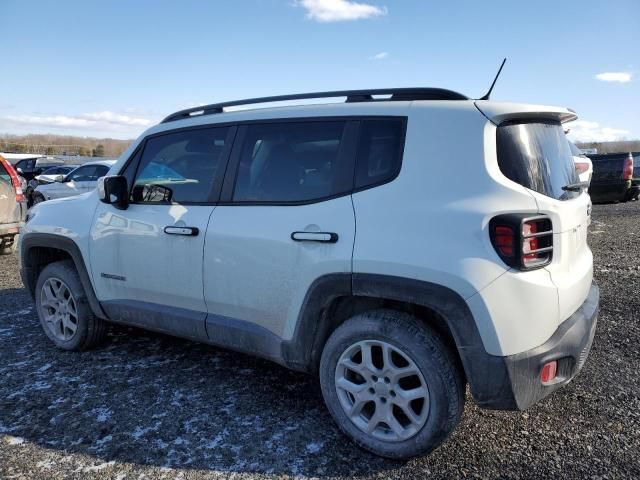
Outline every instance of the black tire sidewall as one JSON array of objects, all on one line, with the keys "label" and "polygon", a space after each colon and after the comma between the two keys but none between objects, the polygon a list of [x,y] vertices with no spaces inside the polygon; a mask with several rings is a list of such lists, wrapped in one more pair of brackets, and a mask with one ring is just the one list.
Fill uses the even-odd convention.
[{"label": "black tire sidewall", "polygon": [[[414,319],[411,315],[393,312],[395,320],[400,316],[407,323],[405,328],[398,321],[385,321],[378,311],[375,316],[365,313],[351,319],[336,330],[327,343],[321,359],[320,372],[321,389],[328,408],[340,428],[361,447],[381,456],[397,459],[428,453],[441,444],[458,423],[461,410],[460,385],[452,385],[452,381],[458,374],[455,366],[445,354],[445,347],[435,334],[429,335],[428,330],[416,331]],[[404,441],[390,442],[375,439],[359,429],[349,418],[341,407],[336,391],[334,377],[338,359],[349,346],[366,339],[384,341],[399,349],[415,362],[425,379],[429,392],[429,413],[426,423],[417,434]]]},{"label": "black tire sidewall", "polygon": [[[79,278],[71,261],[64,261],[62,262],[57,262],[47,265],[40,274],[36,284],[35,297],[37,313],[42,327],[48,338],[58,347],[65,350],[80,350],[85,343],[89,332],[89,322],[94,321],[93,314],[91,310],[85,293]],[[57,278],[66,284],[74,298],[78,315],[78,327],[74,335],[71,339],[65,341],[57,338],[50,330],[45,321],[41,313],[41,295],[42,287],[46,281],[51,278]]]}]

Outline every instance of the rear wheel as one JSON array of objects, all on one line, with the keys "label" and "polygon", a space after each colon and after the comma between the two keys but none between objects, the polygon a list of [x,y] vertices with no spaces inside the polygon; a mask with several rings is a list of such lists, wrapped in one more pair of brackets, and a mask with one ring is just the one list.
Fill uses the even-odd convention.
[{"label": "rear wheel", "polygon": [[345,322],[330,337],[323,351],[320,367],[321,388],[328,408],[339,428],[360,446],[376,454],[391,458],[405,458],[429,452],[441,444],[459,423],[464,403],[464,382],[453,355],[436,333],[409,314],[387,310],[379,310],[358,315]]},{"label": "rear wheel", "polygon": [[16,243],[14,237],[6,237],[0,240],[0,255],[10,255],[16,251]]},{"label": "rear wheel", "polygon": [[74,265],[71,260],[52,263],[46,266],[40,274],[37,282],[35,296],[37,309],[41,324],[48,338],[61,349],[79,351],[89,349],[98,344],[106,337],[107,323],[94,315],[88,303],[87,297]]}]

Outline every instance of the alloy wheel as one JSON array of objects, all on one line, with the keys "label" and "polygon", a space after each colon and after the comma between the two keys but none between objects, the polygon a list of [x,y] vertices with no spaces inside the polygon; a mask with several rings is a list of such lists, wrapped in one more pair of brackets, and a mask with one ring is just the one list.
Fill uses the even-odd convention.
[{"label": "alloy wheel", "polygon": [[387,342],[376,340],[364,340],[353,344],[344,351],[337,364],[335,374],[335,386],[341,406],[348,417],[362,431],[378,439],[388,441],[404,441],[417,434],[426,422],[429,412],[429,390],[424,377],[417,366],[405,352]]}]

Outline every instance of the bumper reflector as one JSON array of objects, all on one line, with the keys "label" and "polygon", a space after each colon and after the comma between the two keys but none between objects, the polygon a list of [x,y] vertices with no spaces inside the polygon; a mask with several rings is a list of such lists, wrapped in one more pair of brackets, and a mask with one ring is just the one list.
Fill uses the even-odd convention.
[{"label": "bumper reflector", "polygon": [[554,360],[545,364],[542,369],[540,377],[543,384],[551,383],[556,378],[557,374],[557,361]]}]

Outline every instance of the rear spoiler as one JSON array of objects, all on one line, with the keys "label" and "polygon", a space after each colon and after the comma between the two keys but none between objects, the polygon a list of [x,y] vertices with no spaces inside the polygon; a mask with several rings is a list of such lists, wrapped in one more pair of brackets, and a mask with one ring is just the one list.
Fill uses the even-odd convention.
[{"label": "rear spoiler", "polygon": [[572,121],[578,118],[577,114],[572,110],[566,108],[549,106],[524,104],[495,102],[491,101],[475,100],[475,106],[488,120],[497,125],[506,121],[522,119],[534,119],[558,121],[564,123]]}]

